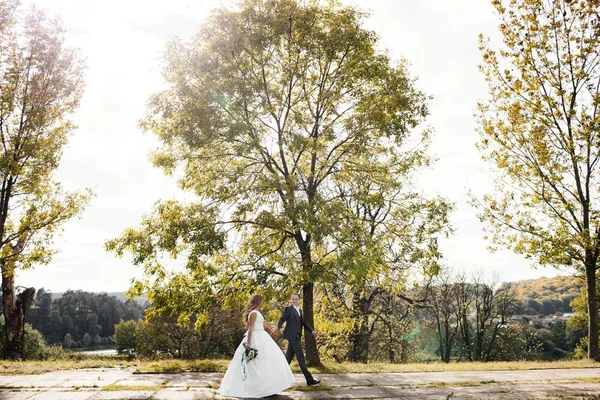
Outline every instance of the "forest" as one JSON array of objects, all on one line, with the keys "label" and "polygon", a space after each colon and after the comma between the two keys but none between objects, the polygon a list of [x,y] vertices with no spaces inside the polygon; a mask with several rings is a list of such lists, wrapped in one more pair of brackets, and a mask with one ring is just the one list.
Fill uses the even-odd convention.
[{"label": "forest", "polygon": [[[583,355],[579,340],[586,337],[585,322],[574,316],[570,302],[581,298],[582,280],[574,276],[562,276],[493,284],[479,280],[467,282],[463,274],[453,276],[443,274],[427,288],[415,288],[402,298],[373,289],[365,300],[369,307],[365,312],[364,327],[353,322],[349,302],[331,307],[332,299],[324,293],[318,297],[317,327],[320,333],[318,347],[323,356],[338,361],[381,361],[399,363],[440,360],[445,361],[552,360]],[[112,348],[129,357],[198,359],[207,358],[229,358],[245,332],[240,309],[234,310],[214,309],[208,320],[202,322],[193,317],[187,325],[178,324],[178,316],[160,317],[144,315],[151,306],[146,299],[126,300],[124,293],[92,293],[79,290],[55,294],[40,288],[27,315],[27,334],[43,338],[45,346],[57,345],[66,351],[87,349]],[[272,324],[276,322],[283,305],[271,301],[263,311]]]},{"label": "forest", "polygon": [[56,296],[42,288],[37,291],[33,305],[26,314],[26,322],[34,329],[40,332],[48,344],[58,344],[67,349],[93,348],[114,345],[114,333],[115,325],[122,321],[139,320],[144,316],[144,306],[138,302],[118,300],[116,296],[103,293],[92,293],[79,290],[69,290]]}]

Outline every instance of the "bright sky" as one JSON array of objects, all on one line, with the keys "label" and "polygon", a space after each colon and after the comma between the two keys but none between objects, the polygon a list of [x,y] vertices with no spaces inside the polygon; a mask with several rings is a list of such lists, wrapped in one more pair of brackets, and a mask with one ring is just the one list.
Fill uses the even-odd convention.
[{"label": "bright sky", "polygon": [[[144,113],[146,98],[162,86],[160,59],[166,42],[173,37],[187,38],[196,32],[210,9],[234,4],[236,0],[103,0],[35,0],[63,20],[69,44],[80,48],[88,64],[86,90],[79,109],[73,118],[78,127],[65,152],[58,173],[58,179],[69,189],[91,187],[97,195],[81,218],[65,224],[62,236],[55,241],[59,252],[50,265],[18,273],[16,285],[42,287],[58,292],[73,288],[94,291],[122,291],[127,289],[132,278],[141,275],[141,270],[131,265],[127,258],[120,259],[104,251],[103,242],[119,235],[127,227],[135,226],[156,201],[179,196],[174,179],[166,177],[148,161],[148,153],[158,145],[154,137],[139,130],[136,123]],[[457,205],[452,220],[456,231],[453,237],[442,242],[445,265],[460,270],[498,272],[504,281],[557,275],[554,269],[532,269],[529,262],[508,251],[489,254],[480,223],[468,202],[467,190],[480,194],[491,189],[487,166],[481,161],[475,147],[477,136],[474,117],[476,102],[486,96],[486,86],[478,67],[480,56],[477,44],[478,33],[498,38],[496,17],[488,0],[344,0],[372,12],[365,26],[379,33],[382,48],[388,49],[393,58],[406,57],[421,89],[434,97],[430,104],[431,115],[427,123],[435,130],[431,151],[439,160],[431,170],[425,172],[418,183],[427,193],[438,193]]]}]

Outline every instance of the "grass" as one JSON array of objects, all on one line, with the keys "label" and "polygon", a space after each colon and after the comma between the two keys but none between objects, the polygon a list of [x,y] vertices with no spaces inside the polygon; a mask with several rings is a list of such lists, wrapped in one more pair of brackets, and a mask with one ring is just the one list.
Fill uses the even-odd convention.
[{"label": "grass", "polygon": [[[310,369],[322,373],[378,373],[405,372],[484,371],[507,370],[524,370],[589,368],[600,367],[600,363],[588,360],[565,360],[563,361],[531,361],[509,362],[490,362],[486,363],[478,362],[426,363],[397,364],[381,363],[369,363],[365,364],[355,363],[339,363],[331,361],[324,361],[322,366]],[[197,372],[225,372],[229,364],[230,360],[215,359],[217,360],[178,360],[140,361],[136,370],[140,373],[176,373],[188,371]],[[292,362],[292,371],[296,373],[301,372],[296,362]]]},{"label": "grass", "polygon": [[[0,375],[18,375],[39,374],[52,371],[92,368],[134,367],[138,373],[170,373],[193,372],[225,372],[231,360],[225,359],[193,360],[137,360],[129,361],[125,358],[120,358],[109,356],[88,356],[86,357],[70,357],[64,360],[40,361],[0,361]],[[324,361],[322,366],[310,369],[319,373],[377,373],[406,372],[483,371],[508,370],[512,371],[567,368],[565,369],[600,367],[600,363],[587,360],[567,360],[550,362],[538,361],[473,363],[465,362],[439,363],[419,363],[405,364],[371,363],[364,364],[354,363],[339,363],[332,361]],[[292,362],[292,369],[296,374],[300,372],[297,362]]]},{"label": "grass", "polygon": [[53,371],[64,370],[84,369],[91,368],[111,368],[118,367],[125,368],[136,364],[136,362],[130,362],[123,358],[119,358],[110,356],[91,356],[87,357],[70,357],[60,360],[34,361],[16,361],[0,360],[0,375],[25,375],[40,374]]},{"label": "grass", "polygon": [[192,372],[225,372],[229,364],[230,360],[216,359],[218,360],[170,360],[148,361],[141,361],[137,366],[137,373],[169,373]]},{"label": "grass", "polygon": [[101,390],[104,391],[153,391],[151,392],[159,391],[165,387],[162,385],[121,385],[111,384],[103,387]]},{"label": "grass", "polygon": [[489,380],[485,381],[473,381],[451,382],[432,382],[426,385],[429,387],[442,388],[447,387],[469,387],[482,386],[487,385],[493,383],[497,383],[493,380]]},{"label": "grass", "polygon": [[[401,372],[439,372],[450,371],[454,372],[465,371],[525,370],[554,369],[564,368],[568,369],[600,367],[600,363],[588,360],[567,360],[563,361],[551,361],[492,362],[484,363],[478,362],[426,363],[399,364],[379,363],[369,363],[365,364],[355,363],[339,363],[331,361],[324,361],[322,366],[310,369],[322,373],[378,373]],[[176,373],[189,371],[196,372],[225,372],[229,364],[230,360],[215,359],[217,360],[178,360],[140,361],[136,370],[140,373]],[[296,362],[292,362],[292,371],[296,373],[301,372]]]},{"label": "grass", "polygon": [[600,383],[600,378],[594,377],[590,377],[586,378],[575,378],[575,380],[581,382],[597,384]]},{"label": "grass", "polygon": [[504,362],[459,362],[443,363],[439,362],[427,363],[396,364],[382,363],[369,363],[365,364],[355,363],[346,363],[324,362],[322,367],[315,368],[318,372],[325,373],[381,373],[404,372],[450,372],[473,371],[491,371],[555,369],[592,368],[596,368],[600,367],[600,363],[588,360],[565,360],[563,361],[526,361]]},{"label": "grass", "polygon": [[285,390],[288,391],[300,391],[304,392],[315,391],[324,391],[329,390],[332,388],[330,386],[324,385],[320,384],[322,385],[308,386],[294,386],[288,389]]}]

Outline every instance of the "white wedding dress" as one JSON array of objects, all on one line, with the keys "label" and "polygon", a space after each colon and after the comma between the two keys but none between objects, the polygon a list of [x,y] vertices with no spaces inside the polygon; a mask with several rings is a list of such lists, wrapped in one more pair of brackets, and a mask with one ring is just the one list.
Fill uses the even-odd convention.
[{"label": "white wedding dress", "polygon": [[[256,359],[242,363],[242,355],[245,350],[243,343],[247,341],[247,331],[244,338],[238,347],[220,385],[219,394],[225,396],[248,398],[259,398],[274,395],[294,385],[294,377],[283,353],[279,347],[271,337],[264,329],[263,324],[264,318],[260,312],[254,310],[249,314],[256,313],[253,332],[250,345],[258,351]],[[245,380],[243,371],[244,363],[246,375]]]}]

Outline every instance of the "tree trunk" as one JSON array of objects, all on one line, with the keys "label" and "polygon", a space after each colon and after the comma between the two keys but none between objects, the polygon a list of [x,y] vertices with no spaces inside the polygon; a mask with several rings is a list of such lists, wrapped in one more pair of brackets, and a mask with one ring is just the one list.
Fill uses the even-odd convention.
[{"label": "tree trunk", "polygon": [[450,361],[453,338],[453,334],[451,332],[450,321],[446,319],[445,324],[445,328],[446,332],[445,336],[445,340],[444,355],[442,356],[443,360],[445,363],[449,363]]},{"label": "tree trunk", "polygon": [[400,363],[404,364],[408,363],[409,353],[408,348],[409,350],[409,345],[408,340],[401,340],[401,348],[400,359]]},{"label": "tree trunk", "polygon": [[[303,239],[301,233],[297,234],[296,241],[299,248],[302,260],[302,266],[304,274],[303,293],[303,308],[304,318],[307,323],[316,330],[317,328],[314,324],[314,303],[313,299],[314,293],[314,284],[310,278],[313,265],[312,264],[312,257],[309,237],[305,240]],[[307,333],[303,336],[305,337],[306,361],[308,366],[322,366],[319,356],[315,338],[313,335]]]},{"label": "tree trunk", "polygon": [[395,340],[394,339],[393,331],[391,323],[387,325],[388,331],[388,344],[389,360],[392,364],[396,362],[396,355],[394,349]]},{"label": "tree trunk", "polygon": [[28,288],[17,296],[14,288],[14,274],[10,274],[6,277],[3,273],[2,280],[2,292],[3,312],[5,320],[5,345],[2,358],[15,360],[24,358],[25,346],[25,337],[24,333],[25,315],[33,300],[35,292],[35,288]]},{"label": "tree trunk", "polygon": [[588,358],[600,362],[598,342],[599,338],[598,333],[598,307],[596,289],[596,267],[591,250],[586,249],[585,265],[586,273],[586,285],[588,314]]},{"label": "tree trunk", "polygon": [[[313,282],[305,282],[303,286],[303,304],[304,318],[309,325],[315,329],[317,329],[314,325],[313,298],[314,286]],[[308,366],[321,366],[321,363],[316,344],[315,336],[306,333],[305,337],[306,359]]]},{"label": "tree trunk", "polygon": [[370,337],[368,323],[368,308],[367,299],[361,297],[360,293],[355,292],[353,295],[353,317],[354,321],[353,326],[353,330],[351,334],[351,341],[350,360],[354,362],[366,363],[368,361],[369,341]]}]

